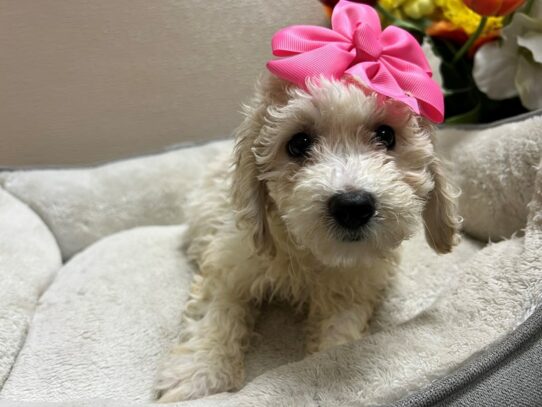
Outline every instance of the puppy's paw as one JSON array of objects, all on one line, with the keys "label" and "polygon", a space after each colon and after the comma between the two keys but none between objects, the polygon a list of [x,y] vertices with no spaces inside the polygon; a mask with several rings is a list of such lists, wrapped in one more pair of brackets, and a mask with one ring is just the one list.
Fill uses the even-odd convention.
[{"label": "puppy's paw", "polygon": [[155,388],[159,393],[159,402],[165,403],[200,398],[212,394],[236,389],[240,387],[244,378],[242,365],[233,361],[218,357],[212,357],[197,355],[192,351],[185,348],[181,345],[172,353],[160,372]]},{"label": "puppy's paw", "polygon": [[356,310],[351,310],[347,309],[332,315],[325,319],[320,321],[312,327],[313,335],[308,335],[307,339],[306,350],[310,354],[327,350],[331,348],[353,342],[361,338],[366,335],[368,316],[371,314],[363,307]]}]

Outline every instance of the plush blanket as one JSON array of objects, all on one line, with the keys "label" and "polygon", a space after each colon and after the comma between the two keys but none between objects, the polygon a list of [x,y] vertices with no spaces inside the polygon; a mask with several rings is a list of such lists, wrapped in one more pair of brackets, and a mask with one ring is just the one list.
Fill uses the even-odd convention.
[{"label": "plush blanket", "polygon": [[[180,249],[184,231],[183,201],[188,191],[195,186],[207,162],[231,149],[231,142],[224,141],[109,164],[93,168],[0,172],[0,340],[0,399],[5,402],[42,401],[97,405],[117,405],[121,402],[150,402],[154,396],[152,386],[158,366],[179,333],[180,317],[193,271]],[[243,389],[180,404],[188,406],[321,405],[379,405],[394,402],[458,368],[470,357],[518,327],[542,301],[542,117],[538,115],[484,129],[441,129],[438,139],[439,153],[450,161],[450,174],[463,191],[460,203],[465,235],[455,252],[441,257],[431,252],[420,233],[404,245],[402,266],[373,318],[369,334],[360,341],[304,358],[302,320],[285,304],[268,304],[259,321],[247,360],[247,380]]]}]

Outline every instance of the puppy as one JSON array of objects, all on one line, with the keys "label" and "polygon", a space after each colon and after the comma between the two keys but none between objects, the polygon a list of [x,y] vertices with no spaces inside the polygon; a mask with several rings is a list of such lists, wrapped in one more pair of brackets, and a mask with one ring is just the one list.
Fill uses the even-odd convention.
[{"label": "puppy", "polygon": [[256,94],[236,135],[235,155],[218,160],[192,198],[186,215],[190,223],[187,252],[198,267],[184,315],[180,344],[174,348],[160,374],[157,386],[163,401],[185,400],[239,388],[244,380],[243,360],[259,303],[270,298],[280,298],[307,309],[306,349],[309,354],[360,339],[363,335],[380,292],[389,279],[399,260],[398,249],[402,241],[410,237],[423,219],[428,244],[439,253],[447,253],[457,241],[458,220],[453,197],[434,152],[431,124],[398,102],[382,97],[353,80],[312,80],[303,90],[271,75],[257,85]]}]

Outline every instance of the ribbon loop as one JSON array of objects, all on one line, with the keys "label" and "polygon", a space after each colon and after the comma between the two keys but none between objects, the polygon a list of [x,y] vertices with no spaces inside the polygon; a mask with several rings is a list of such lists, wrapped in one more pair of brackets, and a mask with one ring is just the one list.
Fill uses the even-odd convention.
[{"label": "ribbon loop", "polygon": [[378,34],[367,24],[360,24],[354,33],[353,40],[357,55],[356,61],[360,62],[373,59],[376,60],[382,55],[383,47]]}]

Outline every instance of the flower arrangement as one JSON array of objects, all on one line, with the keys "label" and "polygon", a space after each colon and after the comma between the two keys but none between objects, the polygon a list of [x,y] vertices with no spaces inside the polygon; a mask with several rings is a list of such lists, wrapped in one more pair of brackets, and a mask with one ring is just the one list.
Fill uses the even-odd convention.
[{"label": "flower arrangement", "polygon": [[[423,44],[435,72],[435,77],[443,89],[445,96],[446,123],[480,123],[489,122],[519,114],[529,110],[542,109],[542,0],[379,0],[375,1],[355,1],[371,5],[377,10],[384,25],[393,24],[409,31]],[[321,0],[330,14],[337,0]]]}]

